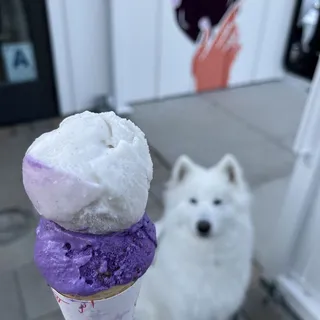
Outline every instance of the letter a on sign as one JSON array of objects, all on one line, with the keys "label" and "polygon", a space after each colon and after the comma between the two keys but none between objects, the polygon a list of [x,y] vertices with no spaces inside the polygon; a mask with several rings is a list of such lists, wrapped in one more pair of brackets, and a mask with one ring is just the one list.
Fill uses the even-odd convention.
[{"label": "letter a on sign", "polygon": [[28,61],[27,57],[23,50],[19,49],[17,50],[16,50],[14,59],[13,63],[14,63],[13,69],[14,68],[18,69],[16,68],[22,67],[29,68],[27,67],[31,64]]},{"label": "letter a on sign", "polygon": [[24,43],[2,44],[2,54],[5,66],[7,81],[12,83],[16,83],[30,81],[34,81],[37,77],[37,71],[32,44],[28,42],[22,42]]}]

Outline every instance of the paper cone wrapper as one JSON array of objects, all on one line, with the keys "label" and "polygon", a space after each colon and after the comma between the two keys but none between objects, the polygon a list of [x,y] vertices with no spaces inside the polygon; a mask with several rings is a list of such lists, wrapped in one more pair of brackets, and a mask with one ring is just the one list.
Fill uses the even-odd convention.
[{"label": "paper cone wrapper", "polygon": [[59,305],[65,319],[66,320],[132,320],[134,316],[134,310],[139,295],[141,284],[141,279],[132,284],[116,287],[106,291],[87,297],[65,295],[58,292],[52,288],[52,290]]}]

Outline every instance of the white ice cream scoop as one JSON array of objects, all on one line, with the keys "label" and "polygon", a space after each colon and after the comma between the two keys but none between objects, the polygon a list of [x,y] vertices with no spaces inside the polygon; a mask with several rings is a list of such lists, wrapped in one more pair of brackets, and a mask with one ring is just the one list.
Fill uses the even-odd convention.
[{"label": "white ice cream scoop", "polygon": [[27,151],[23,161],[23,181],[27,194],[40,215],[57,223],[68,230],[98,234],[124,230],[141,219],[144,213],[148,196],[148,192],[152,178],[152,163],[146,139],[142,131],[130,121],[120,118],[112,112],[97,114],[89,111],[66,118],[57,129],[44,134],[34,141]]}]

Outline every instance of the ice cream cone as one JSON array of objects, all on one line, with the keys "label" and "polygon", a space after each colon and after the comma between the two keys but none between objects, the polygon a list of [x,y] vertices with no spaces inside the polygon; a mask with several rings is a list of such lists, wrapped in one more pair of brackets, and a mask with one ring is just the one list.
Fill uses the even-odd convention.
[{"label": "ice cream cone", "polygon": [[156,247],[156,231],[154,225],[145,212],[152,175],[152,161],[146,139],[142,131],[130,121],[119,117],[113,113],[97,113],[85,112],[80,114],[71,116],[64,120],[57,129],[42,135],[29,147],[23,160],[23,182],[28,196],[41,216],[36,232],[36,239],[34,255],[35,263],[51,288],[66,320],[90,319],[129,320],[133,319],[134,308],[140,289],[140,280],[152,263]]},{"label": "ice cream cone", "polygon": [[91,320],[132,320],[134,315],[134,308],[139,294],[141,283],[140,278],[138,281],[122,286],[117,286],[110,289],[94,295],[85,297],[66,295],[60,293],[53,289],[52,290],[59,305],[65,320],[76,320],[80,319]]},{"label": "ice cream cone", "polygon": [[87,296],[74,295],[66,294],[62,294],[66,297],[72,299],[83,301],[100,300],[110,298],[121,293],[131,287],[134,283],[135,282],[132,282],[126,285],[122,285],[113,287],[111,289],[100,292],[93,295]]}]

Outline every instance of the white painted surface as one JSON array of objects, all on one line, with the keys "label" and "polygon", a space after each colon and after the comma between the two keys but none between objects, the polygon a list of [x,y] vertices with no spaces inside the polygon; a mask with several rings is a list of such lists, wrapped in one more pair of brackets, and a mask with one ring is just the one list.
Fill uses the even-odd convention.
[{"label": "white painted surface", "polygon": [[313,196],[313,201],[310,205],[307,216],[307,220],[302,230],[296,247],[291,269],[290,272],[298,283],[304,288],[305,292],[312,296],[320,302],[320,276],[319,278],[320,262],[319,246],[320,238],[319,228],[320,224],[320,191],[319,186]]},{"label": "white painted surface", "polygon": [[79,112],[91,107],[95,99],[100,96],[108,93],[109,88],[108,55],[109,45],[107,34],[108,23],[107,4],[105,0],[96,0],[92,1],[82,0],[65,0],[66,16],[70,45],[71,60],[74,86],[76,101],[76,110]]},{"label": "white painted surface", "polygon": [[320,113],[318,105],[320,92],[320,65],[318,65],[313,82],[294,148],[298,156],[294,170],[285,199],[283,208],[266,249],[264,249],[263,265],[266,278],[273,280],[278,280],[279,287],[287,300],[301,317],[306,320],[316,320],[320,318],[320,279],[319,275],[320,265],[320,256],[318,246],[320,239],[319,227],[320,223],[320,138],[320,131],[319,127],[320,119]]},{"label": "white painted surface", "polygon": [[[117,105],[126,105],[133,102],[195,92],[192,74],[192,61],[196,46],[179,29],[174,18],[171,1],[141,0],[132,3],[124,0],[113,0],[109,2],[102,0],[89,1],[85,0],[46,0],[48,8],[56,77],[61,113],[65,115],[91,107],[96,97],[108,94],[112,89]],[[268,54],[271,39],[274,45],[286,36],[272,37],[276,23],[270,20],[271,13],[277,17],[277,21],[288,15],[287,9],[282,6],[277,6],[273,0],[272,5],[266,1],[244,0],[237,20],[242,48],[232,68],[230,86],[245,84],[258,79],[266,80],[280,74],[279,63],[283,55],[280,49]],[[108,59],[113,59],[113,73]],[[261,39],[270,39],[263,42],[261,48]],[[111,40],[108,35],[111,27]],[[283,5],[288,0],[281,0]],[[266,36],[261,35],[266,30]],[[264,54],[259,57],[259,51]],[[276,34],[286,32],[282,30]]]},{"label": "white painted surface", "polygon": [[160,50],[160,54],[158,58],[159,68],[157,91],[157,96],[161,98],[173,95],[191,93],[195,91],[194,86],[194,82],[192,72],[192,61],[196,48],[196,44],[195,44],[187,38],[179,28],[174,15],[174,10],[171,1],[165,0],[161,2],[161,20],[160,25],[161,31],[158,38]]},{"label": "white painted surface", "polygon": [[[232,67],[229,82],[230,86],[244,85],[257,80],[268,80],[283,77],[283,69],[281,63],[284,53],[284,41],[287,37],[287,28],[283,28],[286,24],[288,13],[282,2],[279,6],[274,0],[270,4],[269,0],[258,1],[252,0],[243,0],[237,19],[237,24],[239,31],[241,49]],[[197,44],[192,43],[182,32],[178,27],[170,1],[162,1],[161,20],[161,39],[160,72],[158,86],[158,95],[160,98],[173,95],[190,93],[195,92],[193,76],[192,75],[192,60],[197,48]],[[279,28],[280,25],[281,32],[275,32],[275,28]],[[276,44],[277,48],[273,48]]]},{"label": "white painted surface", "polygon": [[284,77],[285,70],[284,69],[284,58],[288,40],[295,6],[297,2],[290,0],[269,0],[265,3],[264,16],[264,24],[260,31],[259,44],[257,52],[257,62],[252,74],[254,81],[263,81],[273,79],[280,79]]},{"label": "white painted surface", "polygon": [[297,137],[296,138],[294,149],[297,154],[306,155],[315,155],[319,148],[320,126],[319,127],[320,115],[320,110],[319,106],[320,96],[320,63],[318,63],[313,81],[312,80],[311,88],[303,116],[300,125]]},{"label": "white painted surface", "polygon": [[320,260],[318,245],[320,238],[319,230],[320,218],[320,194],[318,190],[319,186],[319,154],[315,157],[308,158],[301,156],[298,158],[285,200],[283,209],[278,220],[276,227],[272,231],[272,236],[264,249],[262,261],[266,278],[271,280],[280,279],[279,288],[297,313],[305,320],[315,320],[319,319],[320,291],[320,280],[319,276]]},{"label": "white painted surface", "polygon": [[299,133],[296,140],[295,147],[296,152],[301,154],[308,158],[310,163],[314,163],[315,171],[313,178],[314,182],[309,193],[309,200],[308,205],[305,209],[305,214],[306,218],[301,230],[292,261],[292,267],[290,271],[295,277],[298,282],[302,285],[306,292],[315,297],[320,301],[320,279],[319,275],[320,265],[320,256],[318,246],[320,239],[319,227],[320,223],[320,185],[319,181],[320,171],[320,145],[319,141],[320,131],[319,125],[320,121],[320,111],[318,105],[320,97],[320,64],[318,64],[315,76],[313,81],[306,108],[300,127]]},{"label": "white painted surface", "polygon": [[266,24],[270,23],[270,21],[266,20],[266,5],[269,0],[262,0],[258,1],[254,0],[243,0],[240,11],[237,18],[237,25],[239,29],[239,33],[241,49],[232,67],[229,83],[230,86],[248,84],[254,80],[253,71],[256,67],[257,63],[259,63],[258,56],[258,52],[261,45],[261,39],[263,36],[264,29]]},{"label": "white painted surface", "polygon": [[110,81],[108,69],[109,43],[107,35],[108,21],[107,16],[107,3],[103,0],[88,1],[84,0],[47,0],[47,8],[49,19],[49,24],[53,51],[56,82],[58,90],[60,111],[62,115],[70,114],[76,112],[82,111],[92,106],[95,99],[100,96],[108,94]]},{"label": "white painted surface", "polygon": [[319,302],[305,292],[303,288],[298,284],[294,280],[287,277],[282,276],[278,278],[278,283],[281,290],[286,300],[294,311],[304,320],[320,320],[320,306]]},{"label": "white painted surface", "polygon": [[298,237],[305,219],[308,207],[311,200],[311,195],[315,184],[319,178],[318,166],[319,154],[316,159],[310,159],[308,160],[304,157],[298,157],[284,201],[283,207],[279,215],[278,221],[272,233],[272,236],[266,246],[264,254],[264,263],[263,265],[267,278],[273,278],[280,274],[286,274],[290,265],[292,257]]},{"label": "white painted surface", "polygon": [[63,0],[46,0],[46,4],[48,17],[49,29],[51,41],[55,78],[55,82],[57,90],[60,115],[67,115],[76,112],[76,104],[73,79],[73,73],[72,69],[68,35],[68,28],[66,18],[66,13],[64,5],[65,1]]},{"label": "white painted surface", "polygon": [[[117,0],[111,0],[112,32],[112,43],[114,70],[114,84],[115,96],[117,100],[122,103],[151,99],[155,98],[155,91],[157,71],[156,56],[157,40],[159,36],[159,31],[157,27],[157,21],[159,16],[158,1],[154,0],[141,0],[137,1]],[[91,5],[92,1],[83,0]]]},{"label": "white painted surface", "polygon": [[311,89],[301,122],[294,149],[298,157],[297,158],[293,173],[284,202],[283,208],[278,220],[277,226],[273,231],[273,237],[264,253],[265,259],[264,268],[267,277],[273,278],[281,274],[286,274],[289,270],[296,247],[297,241],[301,240],[300,235],[311,205],[314,200],[315,193],[318,187],[318,183],[320,175],[320,147],[319,143],[320,131],[319,127],[320,119],[320,113],[318,103],[320,96],[320,65],[318,65]]}]

